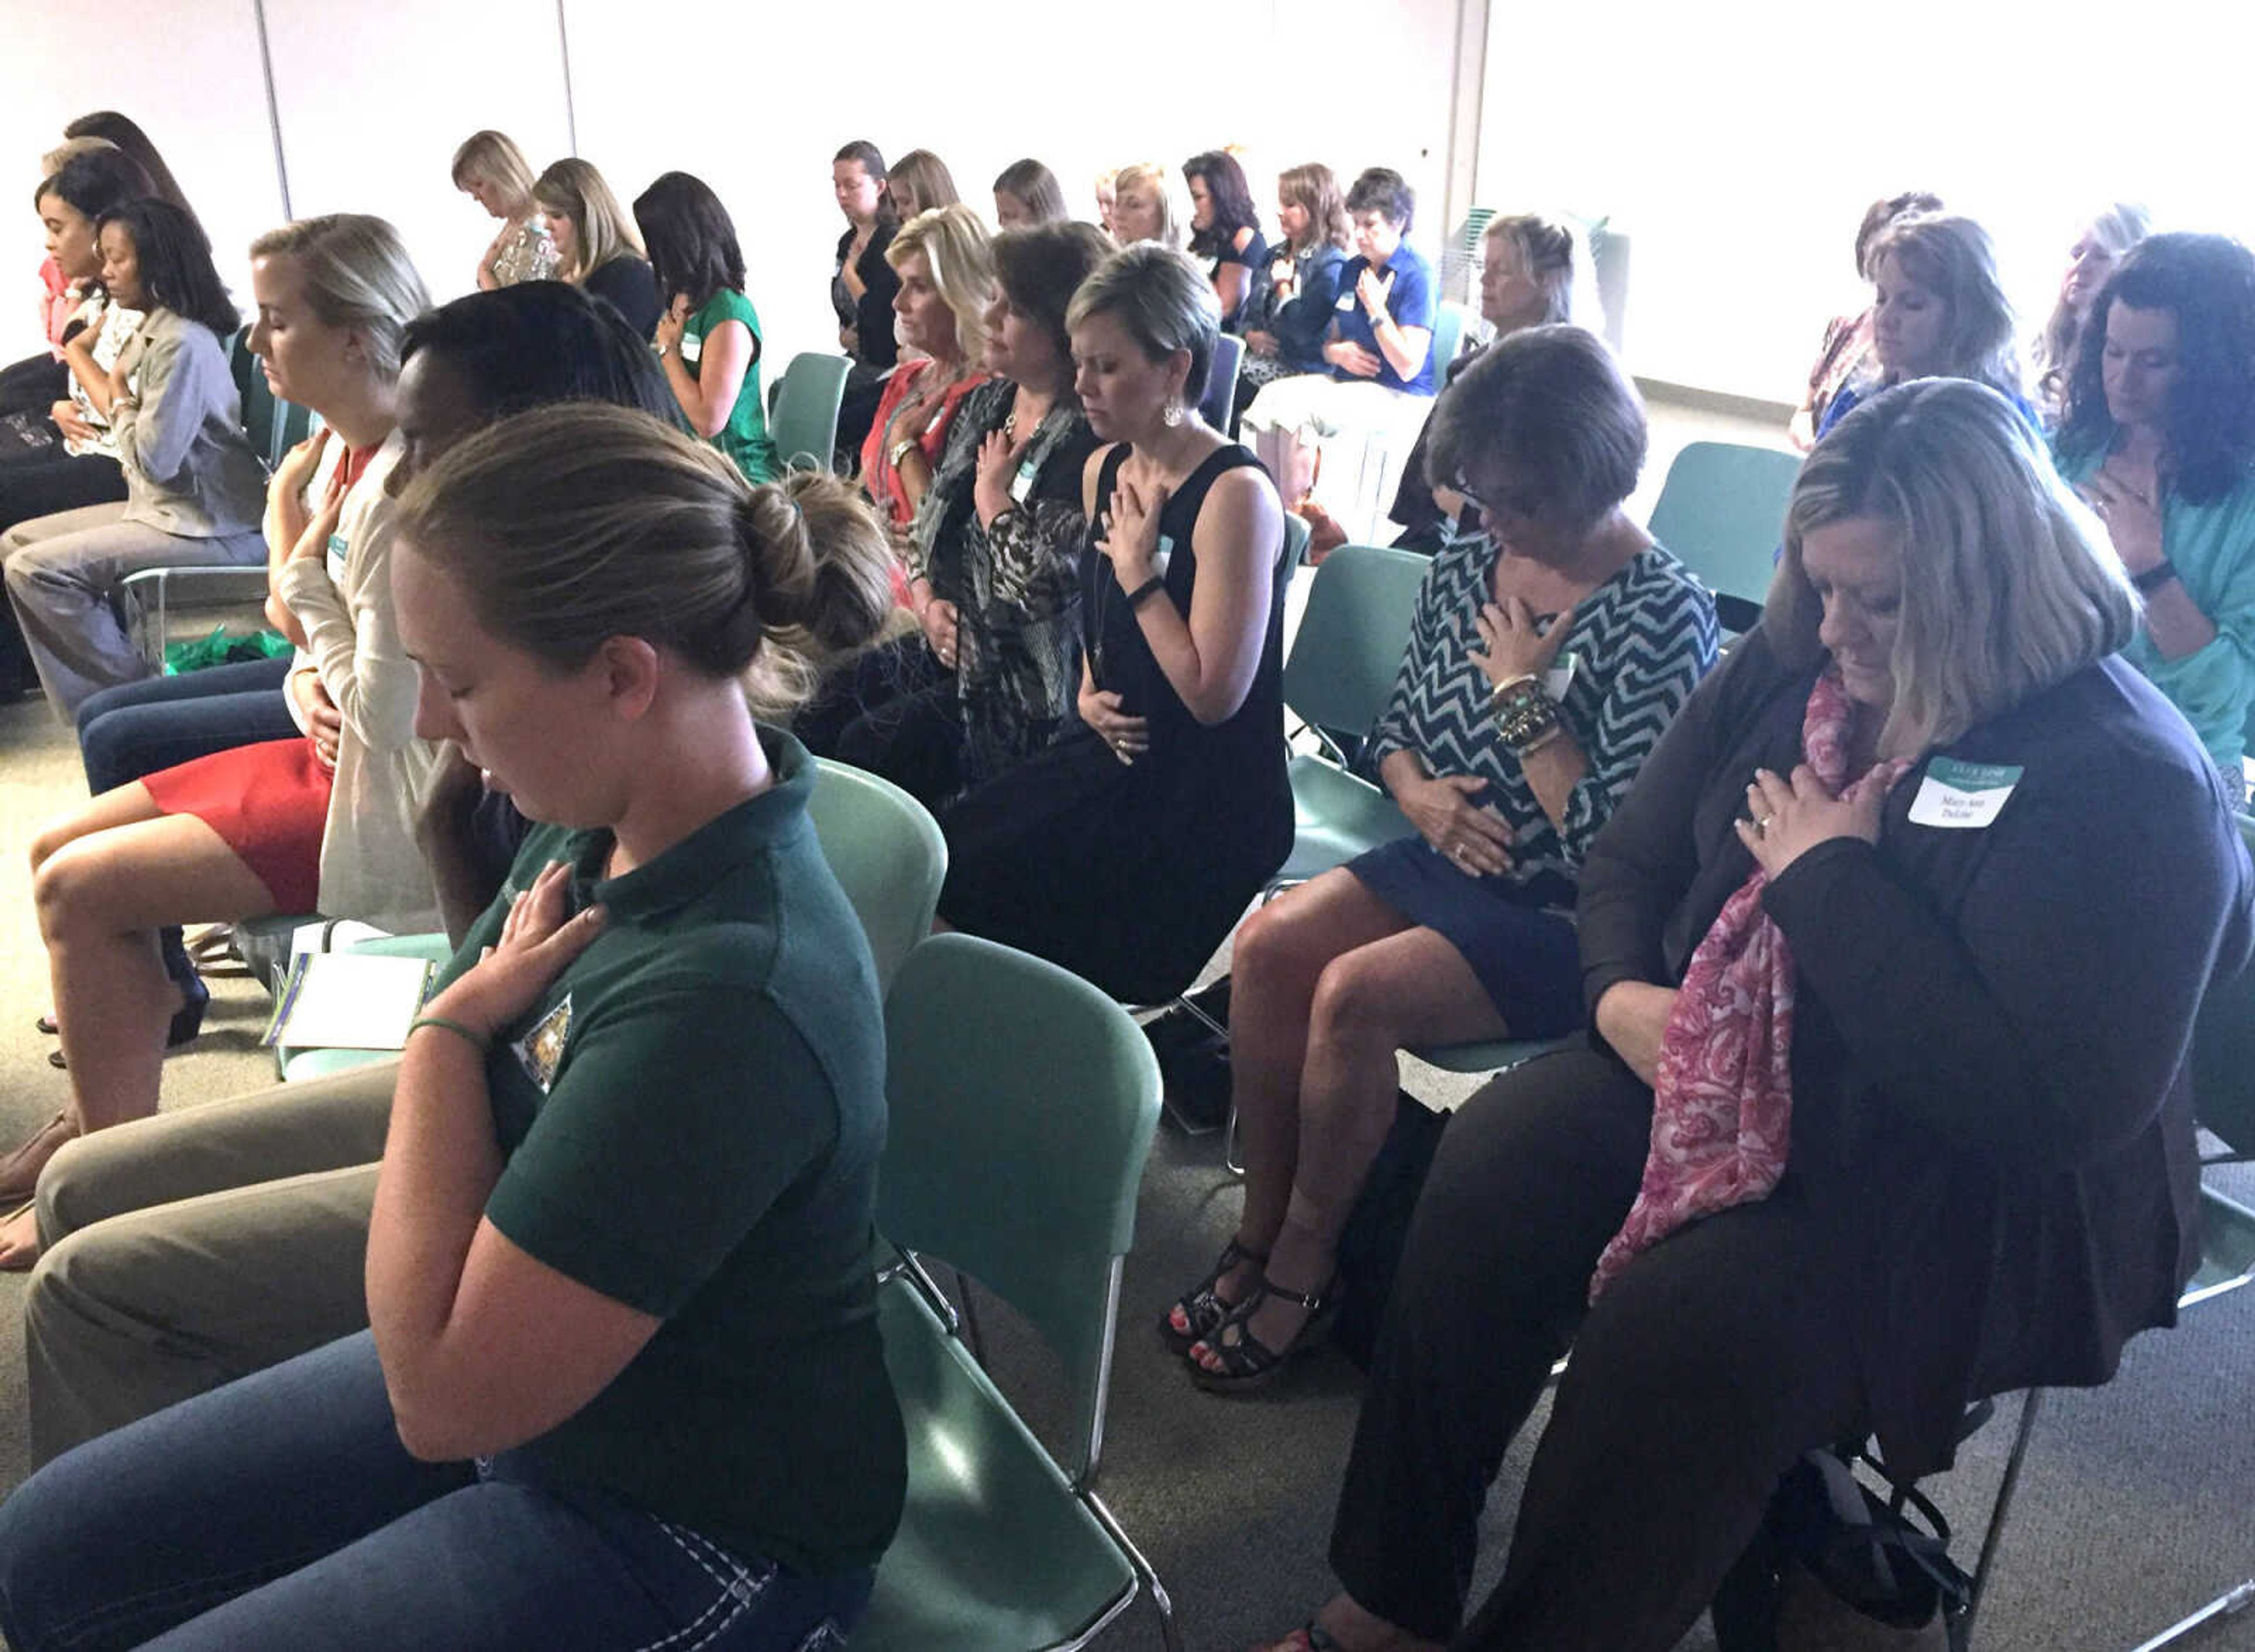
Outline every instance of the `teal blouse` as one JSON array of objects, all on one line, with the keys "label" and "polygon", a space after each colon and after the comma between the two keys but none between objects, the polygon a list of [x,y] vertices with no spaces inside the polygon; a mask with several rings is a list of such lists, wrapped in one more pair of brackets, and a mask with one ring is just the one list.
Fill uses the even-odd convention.
[{"label": "teal blouse", "polygon": [[[2167,694],[2184,715],[2227,780],[2240,788],[2250,709],[2255,703],[2255,473],[2249,473],[2224,496],[2208,504],[2194,504],[2171,494],[2163,507],[2163,548],[2188,595],[2216,627],[2216,636],[2201,650],[2175,659],[2165,658],[2142,626],[2122,651],[2125,657]],[[2082,483],[2102,467],[2103,453],[2083,460],[2060,460],[2061,475],[2071,483]]]}]

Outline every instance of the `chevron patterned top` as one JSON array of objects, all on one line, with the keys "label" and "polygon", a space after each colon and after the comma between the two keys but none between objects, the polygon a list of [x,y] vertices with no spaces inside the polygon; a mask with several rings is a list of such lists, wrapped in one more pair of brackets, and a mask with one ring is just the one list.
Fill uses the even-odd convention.
[{"label": "chevron patterned top", "polygon": [[1500,552],[1487,536],[1461,538],[1438,552],[1419,592],[1408,647],[1387,710],[1373,731],[1368,759],[1373,764],[1395,749],[1410,749],[1434,775],[1476,775],[1489,781],[1488,802],[1518,833],[1511,879],[1525,884],[1563,880],[1541,892],[1547,903],[1569,904],[1583,856],[1668,723],[1718,656],[1714,597],[1672,554],[1656,544],[1642,551],[1561,621],[1572,626],[1558,659],[1577,662],[1560,708],[1566,728],[1587,757],[1590,770],[1571,794],[1563,830],[1547,817],[1489,713],[1491,685],[1469,656],[1479,642],[1473,615],[1491,598]]}]

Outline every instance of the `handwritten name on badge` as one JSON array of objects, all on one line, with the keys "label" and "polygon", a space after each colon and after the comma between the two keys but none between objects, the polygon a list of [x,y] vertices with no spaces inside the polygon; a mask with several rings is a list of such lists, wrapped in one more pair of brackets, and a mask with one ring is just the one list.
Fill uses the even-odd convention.
[{"label": "handwritten name on badge", "polygon": [[1976,764],[1939,756],[1930,760],[1907,818],[1912,824],[1950,829],[1981,829],[1992,825],[2011,796],[2024,771],[2022,766]]}]

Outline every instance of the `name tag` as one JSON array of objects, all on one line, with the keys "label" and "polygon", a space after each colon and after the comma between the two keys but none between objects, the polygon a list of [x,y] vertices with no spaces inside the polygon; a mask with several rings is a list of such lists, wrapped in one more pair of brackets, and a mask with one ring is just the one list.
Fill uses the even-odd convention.
[{"label": "name tag", "polygon": [[1153,573],[1161,578],[1165,575],[1171,559],[1171,554],[1174,545],[1170,536],[1162,534],[1159,538],[1153,560]]},{"label": "name tag", "polygon": [[684,333],[678,342],[678,350],[684,363],[695,364],[700,360],[703,335]]},{"label": "name tag", "polygon": [[349,552],[349,543],[341,533],[333,533],[327,543],[325,559],[325,567],[333,583],[341,586],[345,574]]},{"label": "name tag", "polygon": [[1930,760],[1918,792],[1907,814],[1912,824],[1949,829],[1981,829],[1992,825],[2011,796],[2025,770],[2019,765],[1983,765],[1938,756]]},{"label": "name tag", "polygon": [[1036,466],[1030,459],[1020,464],[1009,490],[1010,496],[1014,503],[1022,506],[1033,490],[1036,477]]}]

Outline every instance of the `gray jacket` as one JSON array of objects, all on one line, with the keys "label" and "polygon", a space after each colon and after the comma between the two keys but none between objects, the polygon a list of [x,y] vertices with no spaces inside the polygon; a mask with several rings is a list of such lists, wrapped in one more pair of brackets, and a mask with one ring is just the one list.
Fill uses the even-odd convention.
[{"label": "gray jacket", "polygon": [[219,340],[208,327],[161,307],[151,311],[140,332],[120,355],[136,394],[114,404],[110,418],[130,495],[123,517],[183,538],[208,538],[258,530],[265,498],[265,475],[242,429],[240,398]]}]

